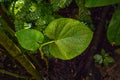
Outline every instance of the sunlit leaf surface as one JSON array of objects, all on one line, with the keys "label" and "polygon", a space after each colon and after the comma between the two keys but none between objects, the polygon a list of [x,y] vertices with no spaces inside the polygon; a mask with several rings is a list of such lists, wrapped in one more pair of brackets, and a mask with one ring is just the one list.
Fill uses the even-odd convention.
[{"label": "sunlit leaf surface", "polygon": [[49,45],[49,50],[51,54],[52,55],[57,58],[65,60],[68,60],[73,58],[81,54],[88,46],[91,41],[93,32],[85,25],[82,23],[76,20],[68,18],[61,18],[56,20],[55,20],[51,22],[48,26],[45,31],[47,36],[51,39],[53,39],[55,42]]},{"label": "sunlit leaf surface", "polygon": [[22,47],[28,50],[33,51],[37,50],[40,46],[40,42],[41,44],[44,38],[43,34],[40,32],[36,30],[30,29],[23,29],[17,32],[16,33],[17,38],[19,42]]}]

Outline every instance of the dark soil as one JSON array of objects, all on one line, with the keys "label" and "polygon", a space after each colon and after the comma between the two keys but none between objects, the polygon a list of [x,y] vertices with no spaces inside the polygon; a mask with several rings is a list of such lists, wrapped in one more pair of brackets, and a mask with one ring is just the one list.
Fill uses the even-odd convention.
[{"label": "dark soil", "polygon": [[[14,73],[21,75],[28,75],[29,77],[29,75],[23,67],[17,62],[15,62],[17,61],[13,59],[4,48],[0,46],[0,69],[6,70],[6,71]],[[7,79],[12,80],[25,80],[23,79],[19,79],[15,77],[1,73],[0,74],[0,80],[9,80]]]},{"label": "dark soil", "polygon": [[[106,66],[95,64],[94,70],[91,72],[89,72],[89,75],[85,77],[82,77],[82,79],[77,79],[75,78],[78,71],[79,71],[79,67],[77,66],[80,66],[79,62],[79,58],[74,60],[68,61],[57,60],[57,59],[50,60],[49,78],[52,78],[49,80],[120,80],[120,68],[119,70],[120,66],[120,52],[115,52],[116,49],[112,50],[114,51],[108,51],[112,56],[115,60],[116,61],[108,66]],[[13,60],[5,54],[7,54],[7,52],[2,48],[0,48],[0,69],[4,69],[10,72],[16,73],[22,75],[28,75],[24,69],[24,68],[19,65],[19,66],[14,66],[16,65],[14,60]],[[0,73],[0,80],[23,80],[25,79],[21,79],[15,78],[15,77]],[[98,74],[99,72],[100,70],[100,74]],[[18,63],[16,64],[18,65]],[[98,78],[100,79],[97,79]]]}]

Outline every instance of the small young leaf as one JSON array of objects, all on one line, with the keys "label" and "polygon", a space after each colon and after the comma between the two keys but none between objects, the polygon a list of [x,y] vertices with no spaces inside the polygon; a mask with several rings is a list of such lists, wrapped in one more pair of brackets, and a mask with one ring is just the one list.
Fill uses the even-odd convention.
[{"label": "small young leaf", "polygon": [[114,42],[116,45],[120,45],[120,5],[116,10],[112,17],[112,20],[110,22],[107,33],[108,40],[112,43]]},{"label": "small young leaf", "polygon": [[111,56],[109,56],[105,57],[105,59],[103,60],[103,64],[106,66],[107,66],[111,63],[115,61],[114,60]]},{"label": "small young leaf", "polygon": [[88,46],[91,41],[93,33],[87,26],[80,22],[76,20],[68,18],[61,18],[56,20],[55,20],[51,22],[48,26],[45,31],[47,36],[51,39],[55,40],[54,41],[54,43],[51,43],[49,49],[49,50],[51,54],[52,55],[57,58],[65,60],[68,60],[73,58],[81,54]]},{"label": "small young leaf", "polygon": [[100,64],[104,63],[103,62],[103,57],[101,55],[97,54],[95,55],[93,56],[95,57],[93,57],[95,61],[96,62]]},{"label": "small young leaf", "polygon": [[88,7],[96,7],[109,5],[113,4],[120,3],[120,0],[96,0],[90,1],[92,0],[86,0],[85,6]]},{"label": "small young leaf", "polygon": [[40,46],[40,42],[41,44],[44,38],[43,34],[40,32],[36,30],[30,29],[23,29],[21,30],[17,32],[16,31],[16,36],[19,42],[22,47],[28,50],[34,51],[38,49]]}]

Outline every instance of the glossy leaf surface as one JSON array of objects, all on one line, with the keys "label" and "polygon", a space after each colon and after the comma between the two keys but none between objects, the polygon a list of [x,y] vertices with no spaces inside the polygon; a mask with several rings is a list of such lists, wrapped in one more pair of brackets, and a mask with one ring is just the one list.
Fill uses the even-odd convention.
[{"label": "glossy leaf surface", "polygon": [[52,55],[57,58],[65,60],[68,60],[73,58],[81,54],[88,46],[92,38],[92,35],[93,33],[87,26],[80,22],[76,20],[68,18],[59,18],[61,19],[57,19],[51,22],[48,26],[45,31],[47,36],[51,39],[55,40],[53,41],[55,42],[49,45],[49,50],[51,54]]},{"label": "glossy leaf surface", "polygon": [[112,43],[115,43],[116,45],[120,45],[120,7],[118,7],[113,15],[113,16],[110,22],[107,33],[108,40]]},{"label": "glossy leaf surface", "polygon": [[113,4],[120,3],[120,0],[86,0],[85,5],[87,7],[96,7],[109,5]]},{"label": "glossy leaf surface", "polygon": [[34,51],[38,49],[40,46],[40,42],[41,44],[43,40],[44,38],[44,37],[42,33],[36,30],[30,29],[23,29],[17,32],[16,33],[17,38],[19,42],[22,47],[28,50]]}]

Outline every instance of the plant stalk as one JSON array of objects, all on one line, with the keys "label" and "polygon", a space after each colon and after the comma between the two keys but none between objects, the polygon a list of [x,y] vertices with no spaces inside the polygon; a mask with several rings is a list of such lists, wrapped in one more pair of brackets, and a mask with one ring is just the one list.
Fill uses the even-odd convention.
[{"label": "plant stalk", "polygon": [[44,57],[44,53],[42,49],[43,47],[47,45],[55,42],[56,41],[48,41],[50,42],[43,43],[39,49],[39,50],[41,54],[40,54],[42,59],[45,61],[47,70],[48,72],[48,66],[49,68],[48,63],[48,62],[47,58]]},{"label": "plant stalk", "polygon": [[0,44],[8,51],[10,55],[18,61],[30,74],[37,80],[43,80],[42,76],[40,74],[36,69],[35,67],[27,57],[23,54],[22,53],[20,49],[15,45],[17,44],[14,44],[12,40],[10,40],[8,36],[0,29],[0,36],[1,40],[0,38]]},{"label": "plant stalk", "polygon": [[0,69],[0,73],[9,75],[17,78],[28,79],[29,77],[17,74],[11,72],[5,71],[7,70]]}]

